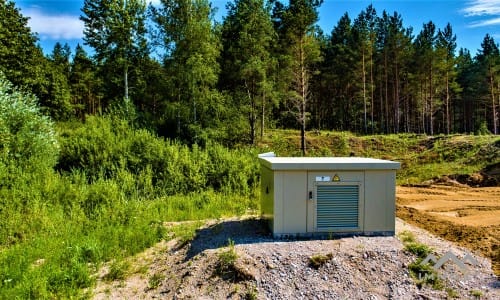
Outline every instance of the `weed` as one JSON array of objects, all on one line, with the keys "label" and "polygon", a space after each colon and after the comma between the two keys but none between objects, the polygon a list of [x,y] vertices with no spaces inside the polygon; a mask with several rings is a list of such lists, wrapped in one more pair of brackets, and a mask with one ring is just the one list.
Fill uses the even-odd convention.
[{"label": "weed", "polygon": [[455,290],[451,288],[445,288],[445,292],[446,291],[449,298],[459,298],[459,295],[456,290]]},{"label": "weed", "polygon": [[105,275],[104,279],[107,281],[121,280],[125,279],[127,273],[130,267],[130,264],[126,261],[120,261],[114,260],[111,264],[109,268],[109,272]]},{"label": "weed", "polygon": [[258,295],[257,290],[255,286],[252,286],[254,287],[248,289],[245,295],[245,299],[248,300],[256,300]]},{"label": "weed", "polygon": [[422,259],[419,258],[408,266],[411,275],[415,280],[417,285],[420,289],[424,285],[428,285],[432,286],[435,290],[440,290],[443,288],[443,284],[436,271],[428,264],[422,264]]},{"label": "weed", "polygon": [[325,255],[320,254],[316,254],[310,257],[309,260],[309,265],[315,269],[318,269],[329,261],[333,258],[333,254],[331,253],[329,253]]},{"label": "weed", "polygon": [[424,244],[417,242],[410,242],[405,244],[405,250],[406,250],[422,259],[426,257],[432,252],[432,248]]},{"label": "weed", "polygon": [[223,251],[219,253],[219,261],[216,268],[216,273],[220,276],[224,278],[231,279],[235,280],[237,275],[235,271],[235,263],[238,257],[234,247],[234,241],[228,238],[228,243],[227,250]]},{"label": "weed", "polygon": [[470,292],[471,296],[472,296],[476,299],[480,299],[483,295],[482,291],[478,290],[471,290]]},{"label": "weed", "polygon": [[161,283],[165,278],[165,275],[159,273],[155,273],[149,278],[148,283],[148,288],[151,289],[156,289]]},{"label": "weed", "polygon": [[406,230],[398,234],[398,236],[403,243],[404,244],[408,243],[412,243],[416,241],[415,238],[414,234],[411,232]]},{"label": "weed", "polygon": [[431,285],[434,289],[439,290],[443,289],[443,284],[436,271],[432,267],[429,263],[423,264],[423,260],[432,252],[432,248],[422,243],[416,241],[415,236],[410,231],[404,231],[399,234],[399,237],[402,241],[405,246],[405,250],[417,256],[417,260],[409,265],[408,267],[410,274],[415,280],[418,287],[420,288],[424,285]]}]

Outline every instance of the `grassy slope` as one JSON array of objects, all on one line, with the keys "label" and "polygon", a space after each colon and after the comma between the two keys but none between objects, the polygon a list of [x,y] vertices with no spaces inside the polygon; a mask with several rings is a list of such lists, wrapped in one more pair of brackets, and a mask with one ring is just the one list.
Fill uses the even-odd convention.
[{"label": "grassy slope", "polygon": [[[104,261],[120,260],[143,250],[160,239],[167,238],[160,224],[166,221],[190,220],[242,214],[248,207],[257,208],[257,189],[249,192],[246,196],[229,193],[218,193],[211,190],[190,194],[166,196],[159,192],[152,199],[143,195],[148,195],[143,181],[155,174],[140,173],[136,179],[128,170],[121,170],[116,177],[98,180],[91,185],[82,178],[82,174],[76,171],[66,175],[50,174],[36,181],[37,185],[18,186],[15,193],[12,189],[3,189],[2,193],[9,207],[4,207],[4,218],[1,222],[6,242],[0,244],[0,298],[78,298],[84,295],[80,292],[93,285],[93,273]],[[398,174],[398,183],[416,183],[445,174],[471,174],[499,161],[500,138],[489,136],[456,136],[431,138],[417,135],[395,135],[358,137],[348,133],[320,132],[308,134],[308,147],[310,156],[362,156],[396,160],[402,162],[402,169]],[[268,132],[258,151],[274,151],[283,156],[300,155],[298,131],[277,130]],[[101,207],[96,219],[85,216],[85,208],[87,203]],[[141,133],[133,133],[155,146],[155,139]],[[250,155],[243,150],[232,154],[237,161],[239,156]],[[199,167],[200,161],[185,166]],[[186,159],[191,162],[194,154],[190,153]],[[180,235],[189,236],[194,229]],[[148,147],[141,147],[141,156]]]},{"label": "grassy slope", "polygon": [[[485,136],[457,135],[428,137],[424,135],[406,134],[392,135],[358,136],[345,132],[338,132],[323,131],[319,132],[308,132],[307,139],[308,156],[356,156],[386,159],[402,162],[402,167],[397,176],[397,184],[414,184],[445,175],[472,174],[491,166],[500,164],[500,137],[491,135]],[[291,156],[300,155],[300,147],[299,132],[291,130],[274,130],[268,132],[260,145],[262,149],[276,152],[279,156]]]}]

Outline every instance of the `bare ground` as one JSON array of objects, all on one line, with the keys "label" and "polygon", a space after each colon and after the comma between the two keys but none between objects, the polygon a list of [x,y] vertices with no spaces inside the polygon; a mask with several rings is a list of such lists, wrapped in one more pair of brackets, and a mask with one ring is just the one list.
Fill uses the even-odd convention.
[{"label": "bare ground", "polygon": [[397,216],[408,222],[455,243],[481,253],[492,260],[493,267],[496,274],[500,276],[500,187],[491,187],[473,188],[451,181],[441,185],[433,185],[417,187],[397,187]]},{"label": "bare ground", "polygon": [[[253,218],[209,221],[199,230],[191,243],[179,245],[174,241],[160,243],[130,260],[132,267],[124,280],[109,282],[105,281],[106,267],[100,272],[94,299],[285,299],[444,299],[451,294],[463,299],[472,298],[480,294],[482,299],[500,299],[500,283],[491,270],[491,261],[473,253],[478,265],[467,265],[469,272],[462,274],[452,267],[443,269],[442,273],[447,290],[438,290],[425,286],[419,289],[409,274],[408,265],[417,259],[405,250],[398,237],[352,237],[329,240],[278,241],[271,238],[260,220]],[[421,243],[432,246],[438,255],[451,251],[461,258],[471,251],[455,245],[397,218],[396,232],[411,231]],[[216,272],[221,262],[221,253],[228,252],[227,243],[229,237],[235,244],[234,249],[238,256],[232,269],[224,273]],[[317,269],[310,264],[310,257],[319,255],[326,256],[324,263]]]}]

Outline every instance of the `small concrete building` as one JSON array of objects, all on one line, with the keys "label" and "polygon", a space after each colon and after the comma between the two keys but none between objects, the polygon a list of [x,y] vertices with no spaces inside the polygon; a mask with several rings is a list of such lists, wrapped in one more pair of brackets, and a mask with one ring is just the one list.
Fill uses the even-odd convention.
[{"label": "small concrete building", "polygon": [[336,235],[352,234],[367,235],[393,235],[395,231],[395,184],[396,172],[400,167],[400,163],[378,159],[351,157],[346,158],[334,157],[275,157],[273,152],[259,155],[261,166],[261,208],[263,217],[269,220],[270,227],[275,237],[292,236],[308,236],[329,234]]}]

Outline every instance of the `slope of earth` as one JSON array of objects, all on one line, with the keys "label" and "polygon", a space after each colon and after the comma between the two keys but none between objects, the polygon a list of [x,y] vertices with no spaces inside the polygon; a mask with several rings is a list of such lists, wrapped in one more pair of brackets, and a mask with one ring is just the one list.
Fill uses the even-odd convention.
[{"label": "slope of earth", "polygon": [[500,276],[500,187],[471,188],[464,185],[454,184],[453,186],[441,185],[433,185],[417,187],[397,187],[397,215],[406,221],[472,250],[481,252],[485,256],[491,259],[496,274]]},{"label": "slope of earth", "polygon": [[[95,299],[222,299],[371,299],[440,299],[452,295],[464,299],[479,295],[484,299],[500,299],[500,285],[493,273],[488,259],[473,254],[476,264],[467,265],[468,273],[462,274],[452,267],[439,270],[447,289],[437,290],[425,285],[419,289],[408,272],[408,265],[417,259],[405,249],[398,237],[352,237],[329,240],[279,241],[271,239],[260,219],[232,219],[220,221],[211,221],[198,230],[193,240],[186,244],[162,243],[140,255],[131,259],[130,263],[136,271],[123,280],[112,282],[103,281],[105,270],[101,274],[94,292]],[[427,232],[397,219],[396,232],[411,231],[419,242],[432,246],[438,256],[451,251],[460,258],[465,256],[468,250],[433,236]],[[221,265],[228,262],[228,253],[235,253],[232,267],[220,273]],[[310,257],[325,256],[323,263],[318,267],[311,266]],[[226,247],[228,239],[234,242],[234,246]]]}]

